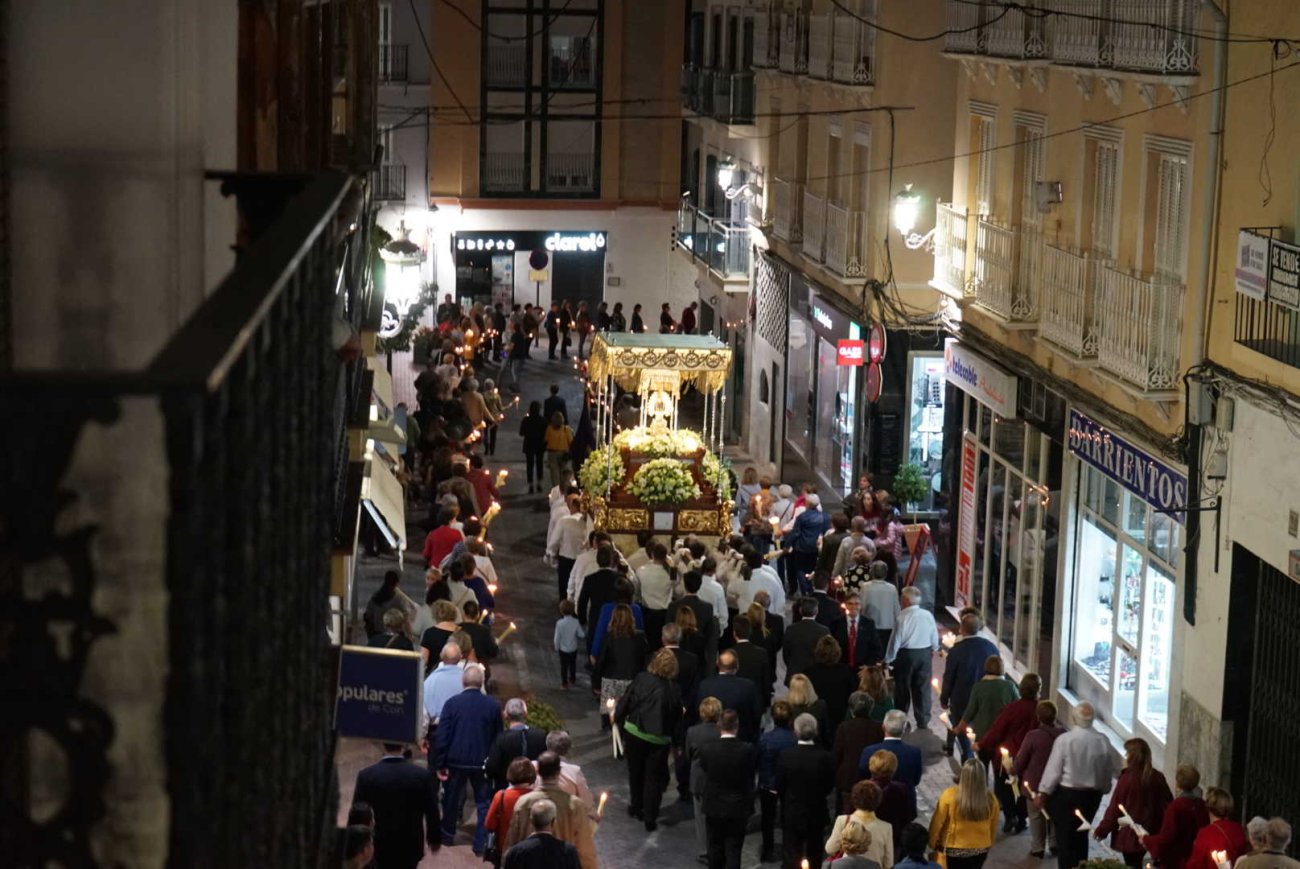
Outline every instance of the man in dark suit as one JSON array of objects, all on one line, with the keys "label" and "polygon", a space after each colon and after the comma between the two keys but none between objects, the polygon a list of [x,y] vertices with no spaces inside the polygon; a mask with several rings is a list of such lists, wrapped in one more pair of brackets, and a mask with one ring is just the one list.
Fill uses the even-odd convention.
[{"label": "man in dark suit", "polygon": [[821,571],[817,571],[812,577],[813,589],[812,597],[817,603],[818,607],[815,620],[828,629],[832,636],[838,636],[845,620],[845,613],[840,603],[827,592],[828,587],[829,575]]},{"label": "man in dark suit", "polygon": [[384,743],[384,756],[379,762],[361,771],[356,780],[353,802],[366,802],[372,807],[375,819],[374,845],[375,861],[379,866],[415,869],[423,857],[426,842],[433,851],[441,847],[438,826],[438,816],[432,778],[429,772],[406,760],[402,744]]},{"label": "man in dark suit", "polygon": [[[995,644],[979,634],[983,627],[983,619],[978,613],[968,611],[963,613],[960,626],[961,636],[949,651],[947,655],[939,700],[941,707],[948,710],[949,727],[956,725],[962,718],[973,687],[985,674],[984,666],[987,658],[1000,654]],[[972,756],[972,748],[965,733],[950,733],[945,743],[945,750],[950,753],[954,738],[960,747],[963,762]]]},{"label": "man in dark suit", "polygon": [[505,776],[510,763],[516,757],[526,757],[530,760],[536,760],[545,749],[547,732],[543,729],[529,726],[526,722],[528,711],[524,699],[512,698],[505,703],[504,711],[507,729],[496,737],[484,764],[484,771],[494,779],[497,790],[510,786]]},{"label": "man in dark suit", "polygon": [[906,724],[906,714],[900,710],[891,710],[885,714],[883,725],[885,736],[883,741],[866,747],[861,753],[859,763],[859,771],[863,778],[870,778],[869,759],[876,751],[883,750],[893,753],[898,760],[898,764],[894,779],[911,785],[913,789],[919,786],[923,769],[922,752],[920,748],[905,743],[902,738]]},{"label": "man in dark suit", "polygon": [[462,607],[466,619],[458,627],[467,633],[471,640],[475,658],[486,666],[491,661],[497,657],[499,652],[497,644],[489,626],[478,621],[480,610],[477,601],[466,600]]},{"label": "man in dark suit", "polygon": [[846,617],[836,637],[841,646],[843,659],[856,673],[859,667],[875,665],[883,660],[884,648],[879,639],[879,635],[873,620],[860,612],[860,598],[852,595],[845,599]]},{"label": "man in dark suit", "polygon": [[739,736],[749,742],[755,741],[759,734],[759,726],[762,713],[761,697],[758,686],[753,682],[737,675],[738,661],[733,650],[721,652],[717,662],[718,674],[702,680],[697,690],[697,696],[701,698],[716,697],[724,709],[734,710],[740,718]]},{"label": "man in dark suit", "polygon": [[807,597],[799,600],[796,605],[797,611],[802,617],[786,629],[784,634],[782,655],[786,665],[787,672],[785,681],[788,686],[791,676],[804,672],[815,663],[814,650],[819,639],[829,633],[826,627],[815,620],[818,604],[814,598]]},{"label": "man in dark suit", "polygon": [[821,866],[824,856],[823,846],[829,818],[826,800],[835,787],[835,766],[832,754],[819,745],[816,718],[805,712],[795,719],[794,728],[797,744],[781,753],[777,763],[777,787],[782,807],[784,866],[797,867],[806,858],[809,866]]},{"label": "man in dark suit", "polygon": [[739,719],[735,709],[724,709],[719,720],[720,739],[704,744],[699,750],[699,763],[705,778],[702,805],[705,816],[708,862],[709,869],[739,869],[747,821],[753,810],[754,786],[757,763],[757,749],[751,744],[737,738]]},{"label": "man in dark suit", "polygon": [[666,616],[667,623],[675,623],[677,611],[684,607],[689,607],[695,616],[699,633],[706,639],[706,653],[709,648],[716,649],[716,639],[717,630],[714,623],[715,615],[711,604],[698,596],[702,583],[702,574],[695,570],[687,570],[683,576],[684,594],[669,605]]},{"label": "man in dark suit", "polygon": [[543,418],[549,422],[554,413],[560,413],[567,425],[569,421],[566,406],[564,399],[559,394],[560,389],[557,383],[550,386],[550,395],[545,400],[543,404]]},{"label": "man in dark suit", "polygon": [[576,615],[585,628],[588,653],[590,653],[600,613],[605,604],[613,601],[615,585],[620,575],[613,570],[614,556],[612,545],[608,543],[600,543],[596,551],[596,561],[598,569],[584,579],[577,604]]},{"label": "man in dark suit", "polygon": [[738,676],[751,680],[758,687],[760,694],[761,708],[766,709],[770,702],[773,682],[771,662],[765,649],[751,641],[753,627],[748,618],[739,617],[732,622],[732,631],[735,641],[731,649],[735,654],[738,662]]},{"label": "man in dark suit", "polygon": [[678,673],[676,681],[683,704],[690,710],[695,700],[695,693],[700,677],[700,663],[698,657],[693,653],[680,647],[681,629],[674,623],[669,622],[661,629],[662,646],[671,650],[678,663]]},{"label": "man in dark suit", "polygon": [[539,799],[528,807],[533,834],[511,847],[504,855],[503,869],[580,869],[579,857],[575,846],[554,836],[553,828],[557,812],[556,804],[548,799]]}]

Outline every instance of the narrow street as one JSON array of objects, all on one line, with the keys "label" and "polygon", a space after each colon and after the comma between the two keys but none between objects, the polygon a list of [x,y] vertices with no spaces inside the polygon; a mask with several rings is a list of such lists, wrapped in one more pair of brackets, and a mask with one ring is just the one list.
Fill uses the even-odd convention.
[{"label": "narrow street", "polygon": [[[511,476],[504,492],[504,510],[492,526],[493,560],[501,580],[498,595],[498,627],[514,620],[519,629],[502,646],[501,656],[493,666],[493,692],[502,701],[512,696],[536,697],[553,706],[573,738],[574,751],[569,760],[582,766],[594,793],[610,792],[605,817],[595,837],[601,866],[617,869],[694,865],[699,853],[689,808],[676,801],[675,782],[670,782],[659,829],[651,834],[624,813],[628,795],[624,762],[613,758],[609,735],[601,733],[598,712],[586,675],[580,670],[579,689],[561,691],[557,656],[552,649],[552,630],[557,616],[553,572],[542,560],[548,512],[545,493],[528,495],[517,422],[531,400],[544,398],[551,383],[557,383],[575,421],[582,390],[570,362],[546,361],[545,348],[535,348],[523,379],[520,408],[511,411],[499,434],[496,455],[487,459],[489,469],[508,468]],[[909,733],[905,740],[924,749],[926,768],[918,800],[921,819],[927,821],[940,793],[953,782],[954,761],[945,761],[937,718],[931,732]],[[378,747],[359,740],[342,740],[338,754],[340,786],[340,822],[344,821],[357,771],[380,757]],[[414,597],[422,588],[423,562],[418,553],[423,540],[423,511],[410,511],[403,589]],[[1028,833],[999,839],[987,865],[991,867],[1053,867],[1056,862],[1030,859]],[[422,867],[483,867],[470,848],[471,825],[463,824],[455,846],[425,857]],[[362,607],[395,558],[363,559],[358,570],[358,598]],[[760,866],[756,814],[745,844],[744,866]],[[411,386],[405,358],[394,359],[394,386],[399,396]],[[1094,842],[1095,856],[1111,853]],[[943,661],[936,657],[935,674],[942,673]]]}]

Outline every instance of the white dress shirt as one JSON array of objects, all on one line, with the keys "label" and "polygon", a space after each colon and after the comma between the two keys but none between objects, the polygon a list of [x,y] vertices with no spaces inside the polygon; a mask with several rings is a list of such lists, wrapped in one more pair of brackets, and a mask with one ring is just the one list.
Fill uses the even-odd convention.
[{"label": "white dress shirt", "polygon": [[752,572],[748,582],[742,580],[738,582],[737,609],[743,614],[749,607],[758,591],[766,591],[770,599],[767,611],[772,614],[783,615],[785,602],[785,591],[777,573],[770,565],[765,564]]},{"label": "white dress shirt", "polygon": [[640,599],[646,608],[656,610],[666,610],[674,597],[675,585],[669,572],[664,566],[652,562],[638,568],[635,575]]},{"label": "white dress shirt", "polygon": [[852,561],[851,556],[853,550],[858,547],[866,548],[870,560],[874,560],[876,552],[874,541],[864,535],[856,537],[851,533],[843,539],[836,555],[832,571],[832,576],[840,576]]},{"label": "white dress shirt", "polygon": [[720,633],[728,630],[729,620],[729,614],[727,609],[724,589],[713,576],[704,576],[701,585],[698,596],[712,606],[714,616],[718,623]]},{"label": "white dress shirt", "polygon": [[632,572],[636,572],[642,567],[650,563],[652,560],[644,547],[640,547],[625,559]]},{"label": "white dress shirt", "polygon": [[[570,574],[567,590],[567,596],[576,603],[579,598],[585,578],[596,572],[600,569],[596,559],[596,550],[588,548],[584,550],[575,560],[574,566]],[[620,564],[626,563],[616,548],[615,555]]]},{"label": "white dress shirt", "polygon": [[903,609],[900,613],[886,651],[885,660],[892,663],[901,649],[927,649],[937,652],[940,644],[934,615],[917,604]]},{"label": "white dress shirt", "polygon": [[572,513],[558,520],[549,536],[547,548],[548,552],[555,556],[576,560],[585,548],[588,535],[586,517],[580,513]]},{"label": "white dress shirt", "polygon": [[1097,790],[1104,793],[1110,790],[1113,771],[1113,750],[1108,739],[1092,727],[1075,727],[1059,737],[1054,742],[1039,785],[1039,793],[1050,794],[1060,787]]},{"label": "white dress shirt", "polygon": [[886,580],[870,580],[863,587],[860,597],[862,611],[871,618],[878,630],[892,630],[897,623],[901,608],[898,590],[894,584]]}]

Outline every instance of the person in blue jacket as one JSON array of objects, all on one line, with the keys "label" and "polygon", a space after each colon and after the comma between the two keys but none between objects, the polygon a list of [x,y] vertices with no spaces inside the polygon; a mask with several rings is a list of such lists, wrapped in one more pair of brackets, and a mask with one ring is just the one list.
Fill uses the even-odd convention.
[{"label": "person in blue jacket", "polygon": [[941,707],[948,710],[949,724],[949,734],[944,748],[950,754],[954,740],[960,746],[962,763],[972,757],[972,747],[965,733],[950,730],[962,720],[972,689],[985,675],[984,665],[988,658],[999,654],[997,647],[992,641],[980,635],[983,625],[983,620],[979,613],[967,610],[961,616],[961,636],[947,654],[939,700]]},{"label": "person in blue jacket", "polygon": [[444,703],[436,733],[432,761],[437,776],[445,785],[442,819],[442,844],[452,845],[466,786],[472,787],[477,810],[477,823],[473,839],[473,852],[482,857],[487,837],[486,818],[493,792],[492,783],[484,770],[484,763],[502,727],[502,716],[499,701],[483,693],[484,671],[479,665],[467,666],[462,677],[463,691]]},{"label": "person in blue jacket", "polygon": [[831,522],[826,513],[821,510],[819,496],[813,492],[805,496],[805,510],[798,515],[784,537],[784,548],[789,552],[794,574],[794,582],[799,593],[806,595],[811,594],[811,586],[808,577],[816,568],[820,538],[831,528]]}]

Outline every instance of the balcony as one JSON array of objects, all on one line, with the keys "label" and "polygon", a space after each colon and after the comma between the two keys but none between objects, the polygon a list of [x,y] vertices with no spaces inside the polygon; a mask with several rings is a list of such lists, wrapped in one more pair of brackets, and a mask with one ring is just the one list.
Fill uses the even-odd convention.
[{"label": "balcony", "polygon": [[488,43],[486,61],[482,69],[486,86],[507,88],[524,87],[528,80],[528,58],[526,46],[513,44],[498,44]]},{"label": "balcony", "polygon": [[980,217],[977,222],[973,284],[975,303],[1010,325],[1036,323],[1039,314],[1038,275],[1042,257],[1042,234],[1026,229],[1018,230],[1000,225],[985,217]]},{"label": "balcony", "polygon": [[1083,253],[1070,251],[1044,244],[1042,249],[1041,270],[1041,299],[1040,336],[1079,360],[1096,359],[1098,348],[1096,325],[1096,282],[1098,262]]},{"label": "balcony", "polygon": [[595,160],[593,152],[578,152],[574,153],[551,153],[547,155],[545,165],[546,192],[556,194],[588,194],[596,192],[596,181],[594,169]]},{"label": "balcony", "polygon": [[382,83],[405,83],[408,79],[408,46],[404,44],[379,44],[378,49],[378,80]]},{"label": "balcony", "polygon": [[773,232],[775,236],[789,243],[800,243],[803,237],[802,220],[803,188],[802,184],[774,176],[772,186],[773,210]]},{"label": "balcony", "polygon": [[752,66],[756,68],[770,69],[779,67],[779,51],[781,27],[779,18],[765,12],[761,12],[754,17],[754,36]]},{"label": "balcony", "polygon": [[845,279],[859,279],[866,276],[866,250],[865,239],[866,212],[849,209],[831,201],[826,208],[825,247],[825,264],[830,271]]},{"label": "balcony", "polygon": [[815,78],[851,85],[870,85],[873,81],[873,69],[874,29],[852,17],[841,13],[810,16],[808,20],[808,74]]},{"label": "balcony", "polygon": [[722,123],[739,125],[754,124],[754,113],[755,93],[753,72],[712,71],[712,102],[707,113]]},{"label": "balcony", "polygon": [[1049,9],[1044,0],[1028,0],[1025,6],[1042,8],[1044,14],[1027,14],[1023,9],[1010,7],[1001,0],[948,0],[949,33],[945,38],[945,49],[948,53],[1005,59],[1046,59],[1060,65],[1156,75],[1193,76],[1198,73],[1197,38],[1200,4],[1189,0],[1054,0]]},{"label": "balcony", "polygon": [[1143,392],[1169,391],[1178,388],[1181,332],[1185,287],[1173,279],[1158,276],[1146,279],[1105,266],[1099,266],[1097,285],[1098,362],[1101,368]]},{"label": "balcony", "polygon": [[750,261],[749,226],[712,217],[691,204],[685,197],[679,207],[677,231],[677,244],[695,260],[704,263],[708,269],[725,281],[748,281]]},{"label": "balcony", "polygon": [[804,11],[782,13],[781,18],[781,33],[779,41],[778,58],[779,69],[783,72],[801,75],[807,73],[809,68],[808,59],[808,16]]},{"label": "balcony", "polygon": [[957,297],[967,296],[965,270],[968,233],[968,213],[950,204],[938,203],[936,207],[936,224],[934,234],[934,247],[935,265],[932,285],[937,289]]},{"label": "balcony", "polygon": [[805,188],[803,195],[803,231],[801,252],[804,257],[819,263],[824,260],[824,241],[826,217],[826,199]]},{"label": "balcony", "polygon": [[528,191],[528,180],[526,176],[524,153],[505,152],[488,152],[483,158],[480,185],[481,193],[523,193]]},{"label": "balcony", "polygon": [[377,201],[404,201],[406,197],[406,168],[404,164],[382,164],[372,173],[373,193],[373,199]]},{"label": "balcony", "polygon": [[1285,307],[1269,299],[1256,299],[1241,293],[1236,293],[1236,314],[1234,340],[1239,344],[1256,352],[1294,368],[1300,368],[1300,311]]},{"label": "balcony", "polygon": [[576,36],[552,36],[550,43],[548,80],[552,88],[579,89],[589,89],[597,86],[597,67],[595,56],[594,40],[590,37]]}]

